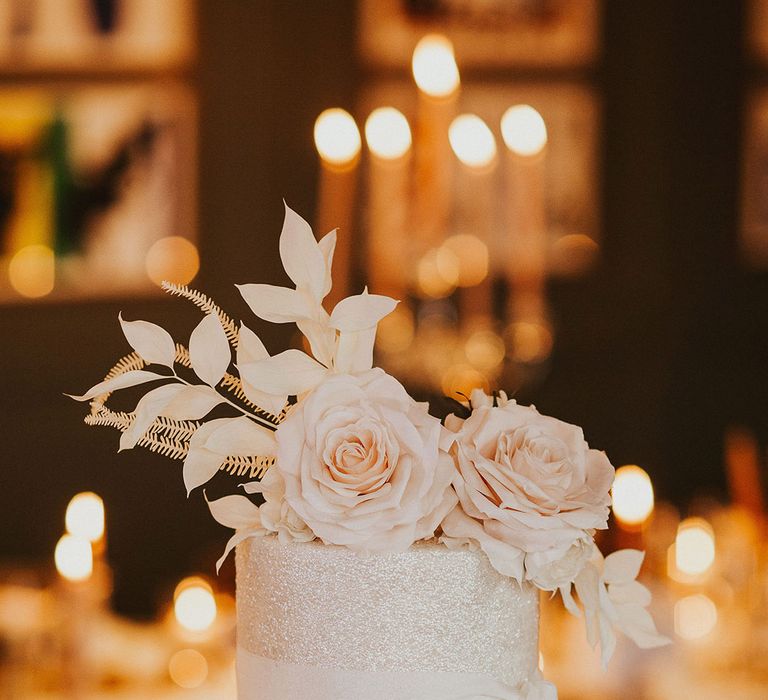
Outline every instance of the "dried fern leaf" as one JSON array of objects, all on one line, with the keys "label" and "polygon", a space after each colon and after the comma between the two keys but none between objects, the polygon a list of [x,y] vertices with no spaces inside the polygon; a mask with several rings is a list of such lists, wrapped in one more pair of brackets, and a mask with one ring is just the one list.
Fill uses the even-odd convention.
[{"label": "dried fern leaf", "polygon": [[254,479],[263,477],[267,470],[275,464],[275,457],[251,456],[229,456],[226,460],[219,468],[233,476],[243,477],[247,476]]},{"label": "dried fern leaf", "polygon": [[186,285],[175,284],[170,282],[165,281],[161,283],[163,289],[170,294],[182,297],[190,301],[206,313],[214,313],[218,316],[227,337],[233,348],[237,349],[239,338],[239,331],[235,322],[217,305],[208,296],[201,292],[190,288]]}]

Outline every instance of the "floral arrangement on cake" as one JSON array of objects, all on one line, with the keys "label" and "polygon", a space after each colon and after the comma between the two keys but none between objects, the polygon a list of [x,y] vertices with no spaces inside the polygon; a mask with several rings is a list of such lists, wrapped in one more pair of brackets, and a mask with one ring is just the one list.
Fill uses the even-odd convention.
[{"label": "floral arrangement on cake", "polygon": [[[444,425],[429,413],[429,405],[415,401],[395,378],[372,366],[377,323],[394,309],[398,301],[366,291],[342,300],[329,313],[322,304],[330,289],[336,231],[316,240],[309,224],[287,206],[279,245],[282,264],[295,289],[257,283],[237,286],[254,315],[268,322],[295,324],[307,340],[312,355],[293,348],[271,357],[258,336],[244,324],[238,325],[206,296],[181,285],[163,284],[167,292],[190,299],[205,314],[186,345],[177,344],[163,328],[147,321],[119,321],[133,352],[120,360],[101,382],[74,399],[91,402],[86,423],[120,429],[120,450],[139,445],[183,461],[183,478],[188,494],[224,470],[242,478],[242,493],[207,502],[214,519],[235,531],[222,557],[245,538],[274,535],[283,542],[319,540],[364,554],[404,551],[417,541],[436,538],[448,548],[480,548],[499,573],[561,596],[568,611],[584,618],[590,644],[600,644],[604,664],[612,656],[619,630],[645,649],[665,644],[647,610],[651,592],[636,580],[644,555],[638,550],[621,550],[604,558],[594,543],[594,532],[607,527],[614,470],[604,453],[588,447],[581,429],[519,404],[502,392],[493,397],[475,389],[460,415],[449,416]],[[155,383],[130,413],[114,411],[105,405],[111,391]],[[233,415],[203,420],[220,405]],[[259,506],[247,494],[261,494]]]}]

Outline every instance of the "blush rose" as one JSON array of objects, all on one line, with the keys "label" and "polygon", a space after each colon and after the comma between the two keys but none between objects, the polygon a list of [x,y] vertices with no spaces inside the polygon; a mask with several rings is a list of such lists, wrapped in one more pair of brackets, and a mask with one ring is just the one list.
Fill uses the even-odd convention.
[{"label": "blush rose", "polygon": [[395,379],[377,368],[354,375],[332,375],[293,408],[277,430],[277,469],[283,479],[285,501],[303,522],[326,544],[342,545],[361,552],[404,551],[415,541],[433,536],[440,522],[456,503],[457,497],[451,485],[454,469],[451,458],[438,448],[443,429],[439,421],[428,414],[426,405],[415,402]]}]

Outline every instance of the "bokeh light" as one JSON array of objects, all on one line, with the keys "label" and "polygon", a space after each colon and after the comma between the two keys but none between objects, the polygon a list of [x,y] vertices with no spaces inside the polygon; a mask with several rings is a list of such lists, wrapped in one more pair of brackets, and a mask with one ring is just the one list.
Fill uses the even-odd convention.
[{"label": "bokeh light", "polygon": [[423,296],[433,298],[442,298],[452,293],[456,287],[459,276],[459,259],[453,251],[441,247],[430,251],[420,259],[417,269],[417,282],[419,291]]},{"label": "bokeh light", "polygon": [[522,156],[534,156],[541,152],[547,143],[547,131],[545,122],[539,112],[529,105],[516,105],[508,109],[504,114],[501,120],[502,137],[507,147],[513,152]]},{"label": "bokeh light", "polygon": [[92,492],[83,492],[75,495],[68,504],[65,516],[65,524],[67,533],[94,543],[103,537],[105,528],[105,514],[103,501],[98,495]]},{"label": "bokeh light", "polygon": [[412,70],[415,81],[420,90],[430,96],[440,98],[449,96],[457,89],[460,83],[459,71],[456,62],[452,43],[446,37],[436,34],[430,34],[423,37],[418,43],[414,51],[412,61]]},{"label": "bokeh light", "polygon": [[348,166],[357,158],[361,147],[361,136],[354,118],[346,111],[340,108],[332,108],[324,111],[317,117],[314,127],[314,141],[319,154],[324,161],[335,166]]},{"label": "bokeh light", "polygon": [[88,580],[93,571],[93,556],[91,544],[88,540],[69,534],[65,534],[59,540],[56,546],[54,554],[55,565],[59,574],[67,580],[75,582]]},{"label": "bokeh light", "polygon": [[687,518],[680,523],[674,545],[674,562],[673,577],[684,580],[701,577],[708,572],[714,563],[716,554],[715,539],[713,529],[707,521],[701,518]]},{"label": "bokeh light", "polygon": [[647,472],[637,465],[626,465],[617,469],[612,489],[612,506],[615,517],[620,524],[632,528],[642,525],[652,513],[654,508],[654,492],[651,480]]},{"label": "bokeh light", "polygon": [[482,371],[489,371],[494,369],[500,365],[504,358],[506,351],[505,345],[502,338],[496,333],[491,330],[478,330],[471,334],[467,339],[465,346],[465,353],[467,358],[471,365]]},{"label": "bokeh light", "polygon": [[542,362],[548,358],[551,352],[553,344],[553,337],[550,328],[544,322],[528,321],[519,321],[511,323],[506,332],[507,340],[510,346],[510,356],[517,362],[523,364],[534,364]]},{"label": "bokeh light", "polygon": [[397,353],[406,351],[411,345],[414,339],[415,329],[413,315],[406,305],[399,304],[395,310],[380,321],[377,328],[376,343],[381,350],[388,353]]},{"label": "bokeh light", "polygon": [[159,287],[164,280],[176,284],[187,284],[192,281],[199,271],[200,261],[197,247],[188,239],[178,236],[169,236],[157,240],[150,248],[146,255],[145,266],[148,277]]},{"label": "bokeh light", "polygon": [[487,392],[489,391],[489,383],[487,378],[483,374],[473,367],[467,364],[457,364],[448,368],[442,376],[441,384],[443,393],[447,396],[459,400],[463,400],[470,395],[473,389],[480,388]]},{"label": "bokeh light", "polygon": [[389,107],[381,107],[373,111],[366,120],[365,127],[365,133],[366,141],[371,152],[380,158],[387,160],[395,160],[401,158],[409,151],[412,141],[410,126],[405,116],[395,108]]},{"label": "bokeh light", "polygon": [[703,638],[713,631],[717,625],[718,615],[715,603],[708,596],[701,594],[695,594],[681,598],[674,605],[674,626],[676,634],[685,640],[694,640]]},{"label": "bokeh light", "polygon": [[182,688],[189,689],[198,687],[204,683],[208,676],[208,664],[206,659],[199,651],[192,649],[183,649],[174,653],[169,662],[168,667],[168,671],[172,681]]},{"label": "bokeh light", "polygon": [[452,252],[457,259],[459,265],[457,285],[461,287],[470,287],[481,283],[488,276],[489,258],[488,246],[476,236],[469,234],[458,234],[448,238],[441,247]]},{"label": "bokeh light", "polygon": [[181,581],[176,588],[174,595],[174,615],[179,624],[185,629],[192,632],[202,632],[209,628],[215,621],[217,614],[217,608],[214,595],[211,586],[203,579],[199,577],[190,577]]},{"label": "bokeh light", "polygon": [[449,141],[454,153],[461,162],[469,167],[479,169],[487,168],[495,160],[497,151],[495,138],[489,127],[479,116],[472,114],[464,114],[455,118],[449,128]]},{"label": "bokeh light", "polygon": [[12,287],[21,295],[28,298],[39,298],[50,294],[54,287],[55,281],[55,258],[53,250],[47,246],[36,244],[19,249],[11,258],[8,269],[9,280]]}]

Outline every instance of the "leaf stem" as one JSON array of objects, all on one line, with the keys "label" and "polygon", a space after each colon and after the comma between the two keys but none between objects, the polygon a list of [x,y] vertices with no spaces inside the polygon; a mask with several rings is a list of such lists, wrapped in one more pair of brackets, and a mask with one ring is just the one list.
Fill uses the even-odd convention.
[{"label": "leaf stem", "polygon": [[[249,411],[238,405],[219,392],[215,392],[227,403],[247,417],[251,418],[265,427],[276,430],[277,426],[258,415]],[[173,376],[182,383],[188,386],[201,386],[199,385],[193,384],[178,376],[174,370]],[[217,390],[212,387],[215,391]]]}]

